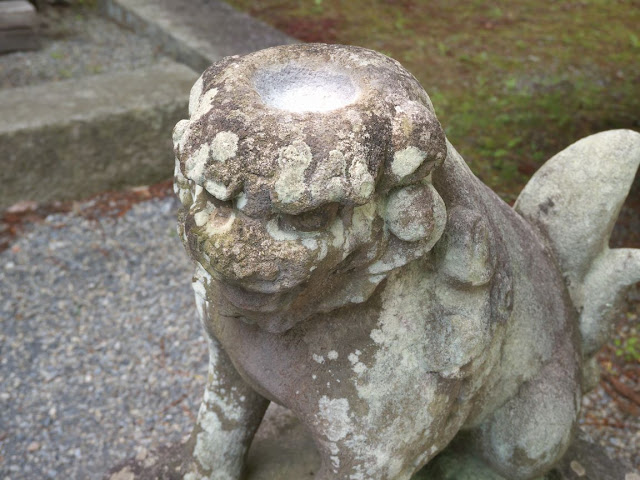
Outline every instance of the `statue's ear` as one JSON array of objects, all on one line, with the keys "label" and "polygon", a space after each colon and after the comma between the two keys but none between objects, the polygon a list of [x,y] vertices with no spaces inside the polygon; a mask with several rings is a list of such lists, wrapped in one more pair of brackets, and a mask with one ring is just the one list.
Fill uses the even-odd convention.
[{"label": "statue's ear", "polygon": [[428,175],[434,168],[442,163],[446,156],[446,144],[444,132],[431,107],[415,101],[408,101],[395,106],[395,114],[392,121],[392,135],[389,155],[385,163],[380,185],[383,191],[388,191],[399,186],[415,184]]},{"label": "statue's ear", "polygon": [[431,250],[441,237],[445,229],[447,218],[446,205],[433,185],[425,181],[417,184],[399,188],[389,194],[384,211],[384,217],[386,228],[390,234],[386,251],[378,261],[369,267],[370,272],[376,274],[385,273],[405,265],[411,261],[421,257]]},{"label": "statue's ear", "polygon": [[419,244],[428,250],[435,244],[442,234],[446,221],[446,208],[444,202],[434,187],[429,183],[425,182],[419,184],[403,187],[391,192],[387,200],[384,217],[388,230],[399,239],[406,242]]}]

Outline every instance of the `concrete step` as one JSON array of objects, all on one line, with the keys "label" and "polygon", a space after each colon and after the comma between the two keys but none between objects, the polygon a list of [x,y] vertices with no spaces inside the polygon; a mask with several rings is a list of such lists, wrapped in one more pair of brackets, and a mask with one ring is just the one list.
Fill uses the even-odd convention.
[{"label": "concrete step", "polygon": [[34,6],[26,0],[5,0],[0,2],[0,53],[23,50],[39,49],[40,43],[37,33],[38,25],[38,17]]},{"label": "concrete step", "polygon": [[55,82],[29,87],[0,90],[0,157],[2,164],[0,171],[0,210],[18,201],[27,200],[42,202],[83,198],[102,191],[155,182],[171,177],[173,169],[172,129],[176,122],[186,117],[189,90],[199,75],[186,66],[168,61],[154,66],[129,72],[110,73],[61,82]]},{"label": "concrete step", "polygon": [[18,28],[27,28],[34,29],[37,25],[37,16],[35,8],[32,4],[25,0],[0,0],[0,30],[4,30]]},{"label": "concrete step", "polygon": [[179,0],[100,0],[101,7],[108,16],[117,22],[133,29],[136,33],[146,35],[154,39],[166,54],[200,72],[216,61],[226,56],[247,53],[272,46],[296,43],[296,40],[269,26],[247,15],[236,10],[224,2],[213,0],[191,0],[187,2]]}]

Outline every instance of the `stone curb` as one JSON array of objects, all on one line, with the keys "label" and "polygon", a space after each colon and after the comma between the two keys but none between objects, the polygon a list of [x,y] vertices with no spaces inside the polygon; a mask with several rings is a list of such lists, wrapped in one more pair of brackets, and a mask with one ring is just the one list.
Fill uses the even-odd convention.
[{"label": "stone curb", "polygon": [[0,209],[22,200],[42,202],[77,199],[107,190],[156,182],[171,176],[173,165],[171,134],[174,124],[187,114],[188,93],[198,75],[186,66],[169,61],[154,66],[129,72],[108,73],[70,81],[54,82],[28,87],[0,90],[0,104],[5,114],[0,116],[0,157],[3,161],[0,177],[1,184]]},{"label": "stone curb", "polygon": [[187,2],[176,0],[100,0],[100,7],[108,17],[140,34],[152,38],[167,55],[199,72],[205,70],[208,66],[226,56],[244,54],[276,45],[299,43],[295,39],[235,9],[224,2],[212,0],[194,0]]}]

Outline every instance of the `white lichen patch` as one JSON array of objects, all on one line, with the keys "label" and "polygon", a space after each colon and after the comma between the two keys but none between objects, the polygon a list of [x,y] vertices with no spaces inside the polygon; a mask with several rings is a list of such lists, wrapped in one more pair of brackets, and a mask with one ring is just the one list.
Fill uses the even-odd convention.
[{"label": "white lichen patch", "polygon": [[223,162],[235,156],[238,148],[238,142],[239,138],[234,132],[223,131],[216,134],[211,144],[211,152],[213,159],[219,162]]},{"label": "white lichen patch", "polygon": [[330,228],[330,232],[333,237],[332,243],[333,247],[338,248],[342,247],[345,241],[345,233],[344,226],[343,222],[341,218],[337,218],[333,223]]},{"label": "white lichen patch", "polygon": [[191,88],[189,97],[188,110],[190,116],[193,116],[198,106],[200,98],[202,94],[203,86],[203,79],[201,75]]},{"label": "white lichen patch", "polygon": [[283,230],[279,227],[278,222],[275,218],[266,223],[266,228],[267,232],[272,239],[278,241],[297,241],[301,238],[297,232],[290,230]]},{"label": "white lichen patch", "polygon": [[207,405],[208,408],[214,407],[224,416],[226,420],[237,421],[242,420],[243,410],[237,403],[227,401],[221,396],[226,393],[223,389],[219,392],[210,389],[210,385],[208,385],[204,394],[203,400]]},{"label": "white lichen patch", "polygon": [[207,204],[202,210],[198,211],[193,215],[196,226],[201,227],[205,225],[208,221],[210,216],[214,209],[213,205]]},{"label": "white lichen patch", "polygon": [[180,162],[178,158],[175,159],[173,191],[179,198],[181,203],[188,207],[191,205],[193,199],[189,185],[189,181],[182,174],[180,166]]},{"label": "white lichen patch", "polygon": [[202,185],[204,182],[204,172],[206,164],[210,156],[210,145],[204,144],[191,155],[190,155],[185,164],[185,177],[197,184]]},{"label": "white lichen patch", "polygon": [[360,157],[355,157],[351,165],[349,171],[349,175],[352,188],[358,201],[367,201],[373,193],[375,186],[374,178],[369,172],[367,167],[366,160]]},{"label": "white lichen patch", "polygon": [[343,439],[352,431],[353,427],[349,414],[349,403],[346,398],[332,399],[326,396],[322,396],[319,401],[318,408],[317,419],[321,427],[323,434],[332,442],[337,442]]},{"label": "white lichen patch", "polygon": [[201,95],[197,102],[195,107],[190,115],[191,120],[192,122],[197,120],[207,113],[212,109],[212,102],[218,92],[218,89],[214,88]]},{"label": "white lichen patch", "polygon": [[172,139],[174,148],[179,145],[189,125],[189,120],[180,120],[175,126],[172,133]]},{"label": "white lichen patch", "polygon": [[[247,434],[241,426],[230,430],[225,430],[216,413],[208,410],[204,404],[200,408],[198,416],[198,424],[202,430],[196,437],[196,444],[194,450],[194,456],[202,467],[206,470],[220,472],[236,472],[240,470],[238,463],[242,462],[243,454],[243,437]],[[232,480],[231,474],[227,477],[218,475],[216,478]]]},{"label": "white lichen patch", "polygon": [[201,320],[205,318],[207,304],[206,295],[206,290],[202,282],[202,281],[197,280],[192,283],[192,287],[194,291],[195,300],[197,312]]},{"label": "white lichen patch", "polygon": [[310,250],[314,251],[318,249],[318,243],[316,239],[314,238],[306,238],[302,240],[302,245],[309,250]]},{"label": "white lichen patch", "polygon": [[204,171],[210,152],[209,145],[203,145],[188,158],[184,166],[185,172],[185,176],[190,180],[200,185],[204,182]]},{"label": "white lichen patch", "polygon": [[426,152],[423,151],[413,146],[409,146],[402,150],[395,152],[391,167],[392,173],[401,179],[415,172],[426,158]]},{"label": "white lichen patch", "polygon": [[232,228],[236,218],[236,212],[231,211],[227,217],[223,217],[217,216],[211,221],[211,216],[209,217],[210,221],[206,224],[205,229],[207,235],[212,236],[224,234],[230,231]]},{"label": "white lichen patch", "polygon": [[206,191],[212,195],[219,200],[223,201],[227,201],[231,197],[231,193],[227,187],[227,186],[219,182],[212,180],[206,180],[203,185]]},{"label": "white lichen patch", "polygon": [[399,252],[396,252],[386,256],[372,264],[368,268],[368,272],[376,276],[382,273],[388,272],[394,270],[407,264],[409,260],[408,257]]},{"label": "white lichen patch", "polygon": [[324,357],[316,354],[313,354],[312,357],[314,361],[320,364],[323,364],[325,361]]},{"label": "white lichen patch", "polygon": [[327,353],[327,358],[330,360],[336,360],[338,357],[339,356],[337,351],[333,350],[332,350]]},{"label": "white lichen patch", "polygon": [[320,251],[318,254],[317,261],[319,261],[323,260],[326,256],[328,252],[328,245],[326,240],[322,240],[321,242],[320,240]]},{"label": "white lichen patch", "polygon": [[301,141],[295,141],[294,143],[280,150],[278,160],[279,169],[278,178],[275,183],[275,189],[279,202],[286,204],[293,203],[301,199],[305,192],[306,186],[304,176],[305,171],[311,163],[312,158],[312,154],[308,145]]},{"label": "white lichen patch", "polygon": [[356,350],[356,351],[349,354],[348,357],[349,362],[352,364],[352,370],[359,376],[363,374],[367,369],[366,365],[359,361],[359,355],[361,354],[360,350]]},{"label": "white lichen patch", "polygon": [[[201,264],[196,263],[196,269],[194,273],[194,278],[192,283],[192,287],[194,292],[196,307],[201,322],[206,321],[206,314],[209,307],[209,303],[207,300],[207,289],[212,280],[210,275]],[[213,352],[210,351],[210,359]]]},{"label": "white lichen patch", "polygon": [[353,241],[367,241],[371,236],[371,232],[376,215],[376,211],[377,207],[375,201],[371,201],[365,204],[354,208],[351,223],[351,228],[349,229],[350,237],[353,237]]},{"label": "white lichen patch", "polygon": [[244,192],[240,192],[236,198],[236,208],[239,210],[243,210],[244,208],[247,204],[248,200],[247,196]]},{"label": "white lichen patch", "polygon": [[366,365],[361,362],[357,362],[357,363],[353,365],[353,371],[358,375],[362,375],[365,371],[366,373],[367,369]]},{"label": "white lichen patch", "polygon": [[[446,417],[451,399],[444,393],[439,393],[439,377],[433,374],[428,338],[431,333],[424,323],[424,315],[428,309],[426,299],[431,299],[429,282],[419,286],[409,285],[423,277],[423,272],[410,271],[403,277],[394,277],[382,294],[382,310],[380,314],[378,328],[371,331],[371,340],[375,346],[369,353],[366,365],[360,361],[361,351],[354,351],[347,356],[356,375],[352,381],[358,396],[368,409],[366,415],[357,420],[358,425],[376,425],[376,434],[360,438],[353,434],[341,441],[340,447],[347,451],[352,465],[351,478],[395,478],[407,467],[404,462],[395,461],[401,448],[397,439],[402,439],[402,445],[424,444],[426,450],[438,441],[437,433],[432,431],[433,420],[438,416]],[[425,292],[425,296],[406,296],[415,287]]]}]

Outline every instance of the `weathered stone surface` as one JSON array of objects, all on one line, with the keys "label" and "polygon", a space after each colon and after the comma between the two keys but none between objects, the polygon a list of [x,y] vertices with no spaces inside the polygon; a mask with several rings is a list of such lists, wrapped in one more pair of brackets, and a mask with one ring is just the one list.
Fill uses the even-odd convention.
[{"label": "weathered stone surface", "polygon": [[[266,414],[254,440],[248,455],[245,474],[247,480],[299,480],[307,478],[313,478],[313,474],[319,470],[320,458],[309,434],[292,414],[284,408],[273,405]],[[145,453],[114,468],[105,476],[105,480],[116,480],[130,474],[130,480],[182,480],[184,473],[183,466],[187,464],[190,453],[184,444],[174,444],[161,451]]]},{"label": "weathered stone surface", "polygon": [[[309,434],[292,414],[281,407],[272,406],[268,411],[257,433],[248,455],[245,480],[292,480],[311,479],[319,469],[320,457]],[[633,473],[623,465],[607,457],[600,447],[578,437],[573,443],[557,467],[545,476],[543,480],[631,480],[625,476]],[[105,476],[105,480],[182,480],[183,473],[181,468],[189,454],[182,444],[175,444],[161,451],[144,453],[114,468]],[[506,480],[493,472],[480,460],[470,455],[461,458],[446,450],[429,465],[413,476],[411,480]]]},{"label": "weathered stone surface", "polygon": [[532,178],[519,197],[514,208],[547,236],[567,280],[572,300],[580,312],[580,326],[585,355],[592,356],[605,343],[626,287],[640,280],[640,249],[608,249],[608,242],[619,212],[629,191],[640,162],[640,135],[630,130],[615,130],[592,135],[575,143],[549,160]]},{"label": "weathered stone surface", "polygon": [[[575,430],[582,391],[583,347],[592,352],[584,315],[579,322],[573,278],[619,276],[604,294],[593,295],[590,311],[603,312],[629,281],[640,280],[636,251],[608,251],[608,235],[633,174],[620,179],[615,166],[599,169],[601,188],[595,191],[587,181],[554,193],[553,205],[563,205],[562,216],[574,235],[566,238],[525,212],[527,204],[547,211],[554,206],[537,200],[549,185],[561,184],[578,169],[590,179],[593,165],[616,162],[631,172],[640,161],[640,134],[615,131],[581,141],[556,157],[569,159],[565,169],[554,170],[555,158],[523,193],[518,215],[475,177],[446,138],[426,92],[400,64],[378,53],[355,47],[313,44],[272,48],[240,57],[228,57],[208,68],[190,91],[189,118],[176,124],[173,137],[176,156],[175,189],[183,205],[178,230],[196,267],[193,283],[198,311],[210,343],[209,376],[198,418],[181,465],[186,479],[240,479],[246,454],[270,400],[290,409],[310,433],[322,459],[316,480],[407,480],[447,448],[460,462],[458,474],[445,465],[439,475],[468,477],[484,465],[487,479],[534,479],[545,475],[563,457]],[[603,205],[599,221],[590,221],[582,203],[571,201],[583,187],[592,205]],[[584,237],[587,261],[569,262],[579,244],[569,243],[569,255],[556,245]],[[599,258],[626,258],[603,271]],[[573,214],[586,221],[570,223]]]},{"label": "weathered stone surface", "polygon": [[187,107],[185,97],[197,75],[187,67],[172,62],[131,72],[99,75],[77,80],[51,83],[30,87],[0,90],[0,156],[2,163],[0,174],[0,209],[22,200],[33,200],[41,202],[82,198],[105,190],[154,182],[170,176],[171,142],[167,138],[175,121],[185,114]]},{"label": "weathered stone surface", "polygon": [[10,30],[0,31],[0,53],[27,50],[34,50],[40,47],[40,41],[35,31],[28,29],[12,29]]},{"label": "weathered stone surface", "polygon": [[244,54],[271,46],[296,43],[294,39],[271,27],[245,14],[234,9],[222,1],[210,0],[191,0],[187,2],[176,0],[100,0],[101,7],[109,17],[141,34],[147,35],[154,39],[163,50],[177,60],[200,72],[204,70],[212,63],[226,56]]}]

